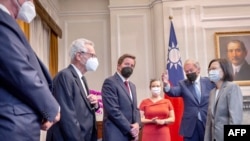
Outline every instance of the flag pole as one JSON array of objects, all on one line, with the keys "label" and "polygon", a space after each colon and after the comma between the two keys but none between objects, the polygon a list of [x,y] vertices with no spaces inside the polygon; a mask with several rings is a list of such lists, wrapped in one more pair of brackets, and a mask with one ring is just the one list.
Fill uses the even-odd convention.
[{"label": "flag pole", "polygon": [[[170,32],[169,39],[168,54],[168,59],[166,68],[168,72],[170,85],[174,87],[175,86],[177,86],[179,81],[184,79],[183,69],[182,66],[181,62],[181,58],[179,58],[178,64],[176,67],[172,67],[174,66],[172,60],[174,60],[173,55],[169,55],[170,54],[172,49],[179,50],[177,39],[175,33],[174,27],[172,19],[174,18],[170,14],[169,18],[170,22]],[[173,124],[169,125],[170,130],[171,138],[172,141],[183,141],[183,137],[179,134],[181,121],[184,107],[182,97],[171,97],[166,94],[165,97],[166,98],[170,100],[173,106],[175,114],[175,121]]]}]

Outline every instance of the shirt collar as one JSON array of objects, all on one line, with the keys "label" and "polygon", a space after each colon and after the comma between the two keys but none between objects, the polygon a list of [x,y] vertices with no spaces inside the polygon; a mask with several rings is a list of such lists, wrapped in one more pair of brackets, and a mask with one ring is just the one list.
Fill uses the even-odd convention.
[{"label": "shirt collar", "polygon": [[193,82],[199,85],[200,83],[200,75],[198,75],[196,80]]},{"label": "shirt collar", "polygon": [[242,67],[243,63],[241,64],[237,66],[236,66],[232,64],[233,69],[234,73],[237,72],[239,72],[240,68]]},{"label": "shirt collar", "polygon": [[[117,73],[124,83],[126,80],[118,71],[117,71]],[[127,80],[128,82],[128,79]]]},{"label": "shirt collar", "polygon": [[77,73],[80,79],[81,78],[82,78],[83,75],[82,74],[78,68],[73,64],[71,64],[71,65]]},{"label": "shirt collar", "polygon": [[2,4],[0,4],[0,9],[2,9],[2,10],[10,15],[11,15],[8,9]]}]

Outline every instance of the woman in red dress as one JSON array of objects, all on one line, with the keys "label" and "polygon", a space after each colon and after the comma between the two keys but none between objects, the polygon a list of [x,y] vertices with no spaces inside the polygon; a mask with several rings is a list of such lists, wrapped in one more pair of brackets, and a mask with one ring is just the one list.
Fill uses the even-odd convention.
[{"label": "woman in red dress", "polygon": [[150,86],[149,86],[151,93],[151,97],[149,98],[144,99],[139,106],[141,114],[141,120],[143,124],[142,135],[142,141],[169,141],[171,140],[169,128],[169,124],[173,123],[175,121],[175,117],[173,107],[171,102],[167,99],[162,98],[160,94],[162,89],[161,81],[156,79],[152,79],[150,82]]}]

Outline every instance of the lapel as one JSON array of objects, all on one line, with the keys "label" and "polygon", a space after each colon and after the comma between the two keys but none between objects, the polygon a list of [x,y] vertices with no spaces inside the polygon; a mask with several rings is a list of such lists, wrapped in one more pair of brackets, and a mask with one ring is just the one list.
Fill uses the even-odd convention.
[{"label": "lapel", "polygon": [[[127,96],[124,97],[127,97],[132,103],[132,100],[131,100],[129,92],[128,92],[126,87],[123,81],[117,73],[116,72],[115,77],[119,84],[122,88],[124,92],[125,93],[121,93]],[[128,81],[129,83],[130,88],[132,95],[133,99],[134,97],[133,96],[133,92],[130,81]]]},{"label": "lapel", "polygon": [[132,98],[131,102],[133,103],[134,108],[137,108],[137,101],[136,88],[134,84],[131,84],[131,88]]},{"label": "lapel", "polygon": [[193,82],[187,81],[187,86],[190,91],[191,95],[192,98],[193,96],[193,100],[198,104],[199,104],[198,97],[197,96],[193,85],[195,84],[191,83]]},{"label": "lapel", "polygon": [[[225,88],[227,84],[227,82],[224,82],[221,87],[216,98],[215,99],[216,91],[214,93],[214,97],[215,101],[214,106],[214,110],[218,109],[217,108],[218,102],[222,94],[223,93],[224,93]],[[215,110],[215,112],[216,112],[216,111]]]},{"label": "lapel", "polygon": [[77,73],[71,65],[67,68],[69,68],[71,70],[72,74],[75,79],[75,81],[79,88],[81,93],[81,95],[87,106],[90,110],[92,109],[91,106],[90,102],[88,100],[83,88],[82,84],[80,80],[81,78],[80,79]]},{"label": "lapel", "polygon": [[209,99],[211,102],[211,112],[213,117],[214,117],[215,111],[215,107],[214,109],[215,105],[215,100],[216,102],[215,98],[216,92],[216,88],[214,88],[213,90],[212,88],[210,95],[210,99]]},{"label": "lapel", "polygon": [[213,106],[214,113],[213,111],[215,117],[217,107],[218,105],[219,100],[221,96],[224,92],[225,90],[226,85],[227,87],[227,82],[224,82],[221,86],[221,87],[218,94],[216,98],[215,99],[216,93],[216,88],[214,91],[213,99],[214,101],[214,105],[213,103],[214,107]]},{"label": "lapel", "polygon": [[201,96],[200,103],[202,103],[203,98],[204,100],[204,95],[206,92],[205,93],[206,88],[205,90],[206,86],[205,78],[204,80],[201,76],[200,79],[200,86]]},{"label": "lapel", "polygon": [[129,98],[132,103],[135,101],[135,95],[136,97],[135,92],[135,90],[131,82],[129,80],[129,84],[131,92],[132,100],[129,95],[131,94],[128,93]]},{"label": "lapel", "polygon": [[87,93],[86,95],[89,95],[89,90],[86,78],[84,77],[86,76],[82,76],[83,81],[82,79],[84,86],[85,84],[85,86]]}]

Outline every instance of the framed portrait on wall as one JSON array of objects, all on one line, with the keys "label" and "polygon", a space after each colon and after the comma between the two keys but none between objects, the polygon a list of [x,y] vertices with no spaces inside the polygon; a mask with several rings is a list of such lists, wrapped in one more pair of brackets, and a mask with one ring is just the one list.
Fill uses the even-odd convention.
[{"label": "framed portrait on wall", "polygon": [[233,66],[233,70],[235,78],[234,81],[240,85],[250,85],[250,31],[240,31],[238,32],[217,32],[216,31],[215,36],[216,56],[219,58],[227,58]]}]

